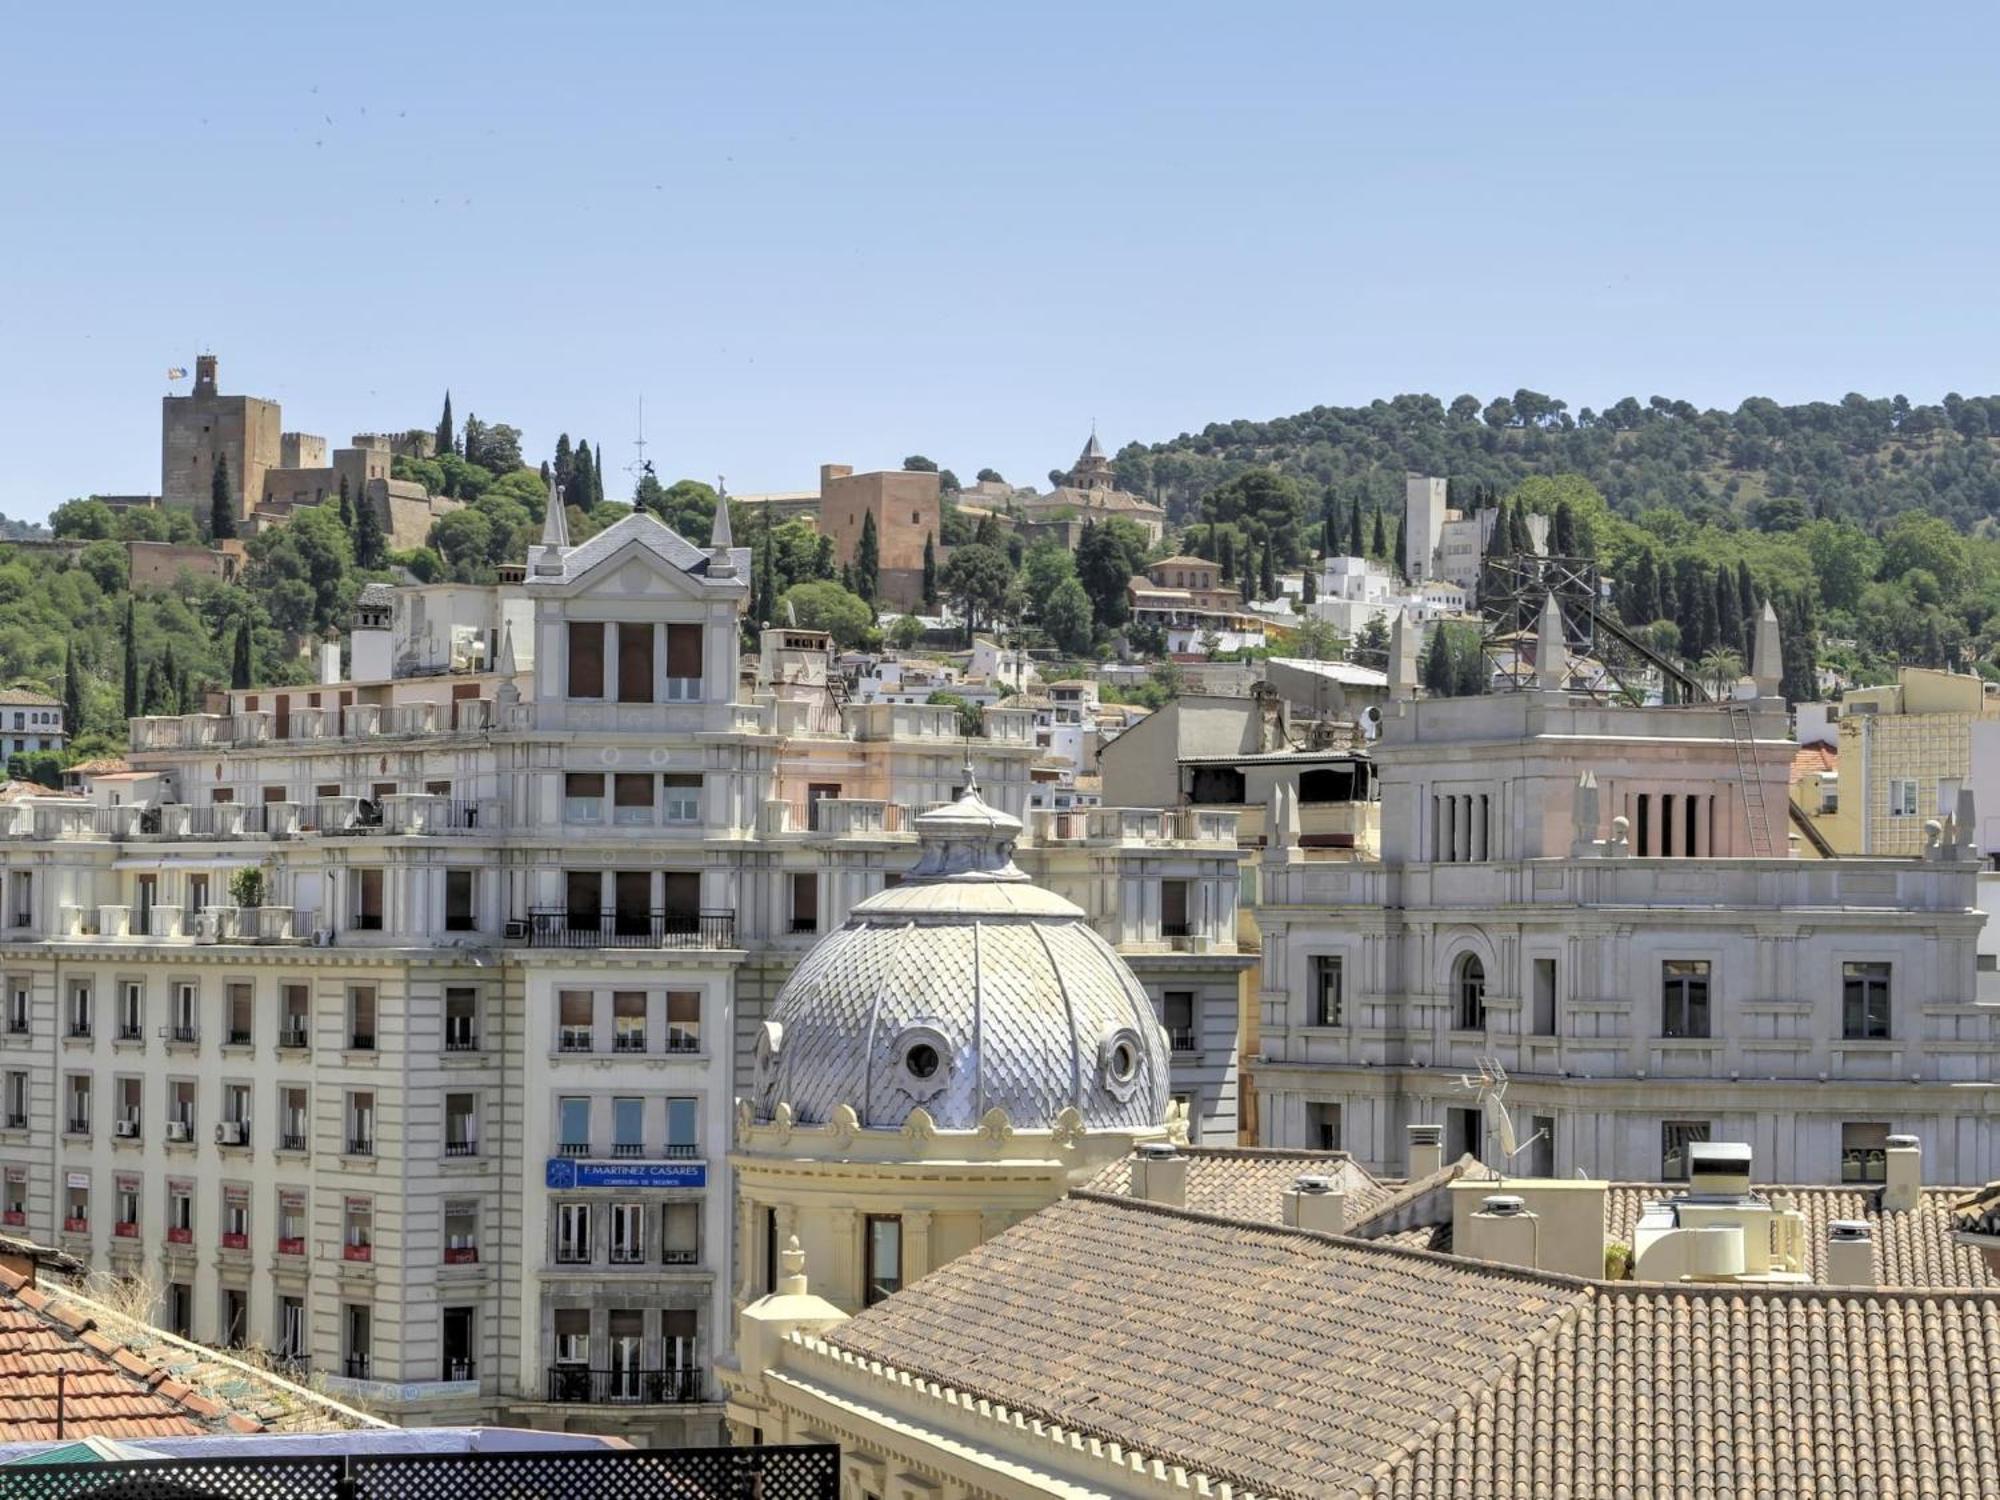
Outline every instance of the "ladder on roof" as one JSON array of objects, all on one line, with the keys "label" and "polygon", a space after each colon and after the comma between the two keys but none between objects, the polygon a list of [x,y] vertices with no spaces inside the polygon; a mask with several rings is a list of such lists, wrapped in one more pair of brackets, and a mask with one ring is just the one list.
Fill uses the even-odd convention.
[{"label": "ladder on roof", "polygon": [[1772,858],[1772,843],[1761,777],[1757,772],[1754,749],[1754,719],[1748,706],[1732,703],[1724,708],[1734,746],[1745,811],[1751,857]]}]

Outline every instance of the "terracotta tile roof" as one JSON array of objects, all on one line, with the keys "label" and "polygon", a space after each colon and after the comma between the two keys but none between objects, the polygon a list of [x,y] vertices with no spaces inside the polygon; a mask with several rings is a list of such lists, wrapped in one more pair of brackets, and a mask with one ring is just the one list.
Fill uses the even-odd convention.
[{"label": "terracotta tile roof", "polygon": [[0,706],[61,707],[61,700],[41,692],[19,688],[0,688]]},{"label": "terracotta tile roof", "polygon": [[[1370,1212],[1391,1194],[1394,1185],[1381,1183],[1344,1152],[1332,1152],[1188,1146],[1180,1149],[1188,1161],[1186,1206],[1190,1209],[1231,1218],[1274,1224],[1282,1223],[1282,1194],[1301,1174],[1333,1177],[1336,1188],[1348,1194],[1347,1215]],[[1122,1158],[1103,1169],[1088,1185],[1086,1191],[1124,1196],[1130,1192],[1130,1158]]]},{"label": "terracotta tile roof", "polygon": [[124,757],[100,757],[72,764],[64,770],[67,775],[99,775],[124,772],[131,768]]},{"label": "terracotta tile roof", "polygon": [[[1978,1249],[1955,1242],[1956,1207],[1968,1194],[1968,1188],[1933,1187],[1924,1189],[1914,1210],[1887,1213],[1880,1208],[1879,1188],[1823,1185],[1758,1187],[1758,1197],[1787,1192],[1806,1220],[1805,1245],[1808,1274],[1817,1279],[1824,1274],[1823,1261],[1830,1223],[1839,1220],[1862,1220],[1871,1224],[1882,1286],[1913,1289],[2000,1288],[2000,1278],[1990,1273]],[[1684,1184],[1613,1183],[1607,1192],[1605,1236],[1629,1243],[1645,1203],[1682,1196]]]},{"label": "terracotta tile roof", "polygon": [[1789,775],[1790,784],[1795,785],[1808,778],[1824,772],[1838,771],[1838,751],[1831,747],[1815,744],[1798,747],[1792,759]]},{"label": "terracotta tile roof", "polygon": [[1965,1500],[1992,1495],[1992,1456],[2000,1440],[2000,1297],[1995,1292],[1605,1283],[1515,1270],[1349,1238],[1311,1234],[1084,1192],[1067,1198],[822,1336],[833,1349],[998,1406],[1011,1453],[1027,1418],[1123,1448],[1124,1462],[1171,1467],[1265,1497],[1396,1496],[1408,1499],[1767,1496]]}]

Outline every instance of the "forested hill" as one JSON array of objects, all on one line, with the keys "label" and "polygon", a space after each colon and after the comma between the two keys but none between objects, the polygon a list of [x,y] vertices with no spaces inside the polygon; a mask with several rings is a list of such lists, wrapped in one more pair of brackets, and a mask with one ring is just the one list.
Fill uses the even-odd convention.
[{"label": "forested hill", "polygon": [[1272,466],[1344,505],[1400,507],[1405,470],[1448,476],[1459,486],[1484,486],[1502,494],[1530,475],[1579,474],[1589,479],[1617,512],[1631,517],[1665,506],[1698,522],[1783,532],[1814,516],[1852,519],[1870,528],[1906,509],[1930,512],[1970,532],[1986,531],[2000,514],[2000,397],[1946,396],[1938,406],[1859,396],[1790,406],[1754,397],[1728,413],[1656,396],[1644,403],[1629,397],[1600,413],[1522,389],[1486,403],[1466,394],[1446,403],[1430,395],[1403,395],[1358,407],[1323,407],[1266,421],[1235,420],[1154,445],[1129,444],[1116,455],[1116,470],[1125,488],[1160,499],[1176,522],[1191,518],[1202,495],[1245,468]]}]

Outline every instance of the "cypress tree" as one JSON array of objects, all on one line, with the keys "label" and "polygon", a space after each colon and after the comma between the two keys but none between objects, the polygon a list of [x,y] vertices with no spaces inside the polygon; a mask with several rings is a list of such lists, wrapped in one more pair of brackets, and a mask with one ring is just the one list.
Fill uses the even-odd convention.
[{"label": "cypress tree", "polygon": [[873,510],[864,515],[862,528],[856,551],[854,573],[857,593],[872,604],[879,594],[879,541]]},{"label": "cypress tree", "polygon": [[1274,542],[1267,535],[1262,552],[1258,582],[1260,591],[1259,598],[1265,600],[1275,599],[1279,592],[1276,579]]},{"label": "cypress tree", "polygon": [[[1332,556],[1336,553],[1334,501],[1328,500],[1322,510],[1320,549],[1322,556]],[[1213,533],[1211,526],[1211,538]]]},{"label": "cypress tree", "polygon": [[1673,569],[1662,559],[1655,570],[1656,612],[1655,619],[1674,621],[1678,624],[1681,620],[1681,614]]},{"label": "cypress tree", "polygon": [[1704,578],[1698,564],[1690,560],[1690,584],[1685,592],[1690,628],[1684,635],[1684,642],[1691,636],[1694,644],[1685,651],[1690,659],[1697,660],[1720,642],[1716,602],[1716,591],[1711,582]]},{"label": "cypress tree", "polygon": [[246,689],[252,686],[253,669],[251,624],[248,616],[244,616],[239,621],[233,644],[231,676],[231,688],[236,689]]},{"label": "cypress tree", "polygon": [[136,635],[135,601],[128,595],[122,633],[124,662],[123,669],[123,699],[124,715],[128,720],[140,714],[140,693],[141,683]]},{"label": "cypress tree", "polygon": [[1640,552],[1624,589],[1621,610],[1627,624],[1634,627],[1648,624],[1660,618],[1658,587],[1654,554],[1648,549]]},{"label": "cypress tree", "polygon": [[1219,539],[1219,553],[1218,560],[1219,581],[1222,586],[1227,587],[1234,576],[1233,541],[1233,533],[1224,532]]},{"label": "cypress tree", "polygon": [[212,476],[210,530],[211,538],[217,542],[235,537],[237,533],[236,522],[236,506],[231,488],[226,455],[218,455]]},{"label": "cypress tree", "polygon": [[600,461],[593,467],[590,497],[590,505],[583,508],[587,509],[605,503],[604,472],[600,449]]},{"label": "cypress tree", "polygon": [[1567,501],[1561,501],[1557,507],[1552,528],[1552,549],[1555,555],[1563,557],[1576,557],[1580,554],[1573,510]]},{"label": "cypress tree", "polygon": [[62,690],[65,732],[71,739],[83,732],[82,688],[75,653],[75,641],[72,636],[66,642],[63,686]]},{"label": "cypress tree", "polygon": [[1726,566],[1718,569],[1714,576],[1713,585],[1716,624],[1713,643],[1716,647],[1740,653],[1743,634],[1743,623],[1739,612],[1735,577]]},{"label": "cypress tree", "polygon": [[938,596],[938,575],[933,534],[926,533],[923,558],[922,593],[924,607],[928,610],[935,612]]},{"label": "cypress tree", "polygon": [[1535,545],[1526,504],[1516,505],[1513,511],[1510,550],[1516,555],[1524,556],[1535,555]]},{"label": "cypress tree", "polygon": [[588,442],[579,440],[574,451],[571,474],[571,484],[563,487],[560,493],[565,503],[583,509],[589,509],[589,500],[594,488],[594,461]]},{"label": "cypress tree", "polygon": [[1488,552],[1489,556],[1503,556],[1516,553],[1514,542],[1514,508],[1510,501],[1503,499],[1499,505]]},{"label": "cypress tree", "polygon": [[1310,605],[1316,602],[1317,596],[1316,574],[1314,569],[1309,564],[1304,570],[1302,576],[1302,588],[1301,599],[1304,604]]},{"label": "cypress tree", "polygon": [[160,663],[156,660],[150,666],[146,674],[142,700],[142,712],[149,715],[158,714],[165,709],[163,679]]},{"label": "cypress tree", "polygon": [[356,519],[350,494],[348,478],[342,473],[339,482],[339,515],[344,528],[351,537],[354,532]]},{"label": "cypress tree", "polygon": [[1757,628],[1761,615],[1761,603],[1747,561],[1739,559],[1736,572],[1736,582],[1742,638],[1741,653],[1747,663],[1751,660]]},{"label": "cypress tree", "polygon": [[1347,549],[1348,555],[1357,557],[1364,556],[1363,525],[1360,501],[1357,495],[1349,512],[1347,539]]},{"label": "cypress tree", "polygon": [[448,388],[444,397],[442,412],[435,434],[434,443],[437,454],[441,455],[455,452],[455,429],[452,412],[451,397]]},{"label": "cypress tree", "polygon": [[177,702],[176,697],[183,674],[178,664],[171,641],[169,641],[156,668],[160,683],[160,711],[184,712]]},{"label": "cypress tree", "polygon": [[1486,665],[1483,652],[1476,641],[1470,641],[1454,654],[1454,696],[1478,696],[1486,690]]},{"label": "cypress tree", "polygon": [[1385,558],[1388,550],[1387,546],[1385,518],[1379,502],[1373,507],[1372,518],[1372,537],[1369,556],[1379,559]]},{"label": "cypress tree", "polygon": [[1396,545],[1395,563],[1398,574],[1407,581],[1409,577],[1409,514],[1406,506],[1398,527]]},{"label": "cypress tree", "polygon": [[554,477],[560,492],[566,490],[573,475],[574,465],[574,452],[569,435],[565,432],[560,434],[556,443],[553,470]]},{"label": "cypress tree", "polygon": [[1457,682],[1447,633],[1441,623],[1433,627],[1432,635],[1422,661],[1421,674],[1422,685],[1430,695],[1439,697],[1450,696]]},{"label": "cypress tree", "polygon": [[372,503],[364,499],[358,509],[354,539],[355,562],[359,568],[374,569],[382,566],[385,548],[385,540],[380,518]]}]

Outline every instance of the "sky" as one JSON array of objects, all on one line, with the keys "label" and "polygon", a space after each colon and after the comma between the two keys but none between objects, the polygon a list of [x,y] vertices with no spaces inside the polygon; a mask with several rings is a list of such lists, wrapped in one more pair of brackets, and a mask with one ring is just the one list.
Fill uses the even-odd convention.
[{"label": "sky", "polygon": [[1174,3],[509,5],[38,6],[9,14],[0,79],[0,512],[33,520],[70,495],[159,490],[159,398],[201,350],[220,356],[222,389],[281,400],[285,427],[329,436],[434,425],[447,387],[457,414],[518,425],[535,460],[566,430],[631,465],[640,423],[662,478],[724,476],[733,492],[813,488],[821,462],[892,468],[910,453],[1035,484],[1073,459],[1094,423],[1106,446],[1411,391],[1491,397],[1526,385],[1582,407],[1659,393],[1705,405],[1997,390],[2000,115],[1991,105],[2000,9],[1776,5],[1429,7]]}]

